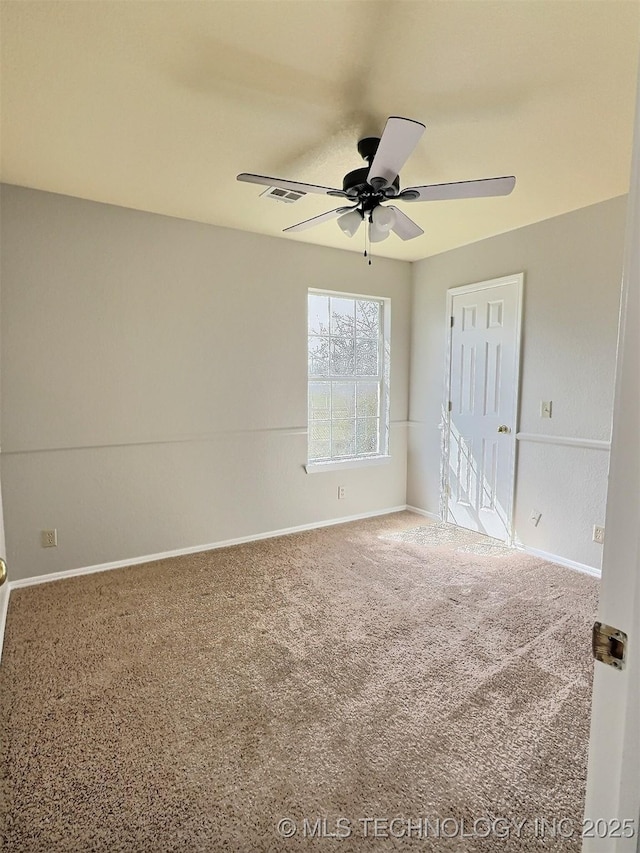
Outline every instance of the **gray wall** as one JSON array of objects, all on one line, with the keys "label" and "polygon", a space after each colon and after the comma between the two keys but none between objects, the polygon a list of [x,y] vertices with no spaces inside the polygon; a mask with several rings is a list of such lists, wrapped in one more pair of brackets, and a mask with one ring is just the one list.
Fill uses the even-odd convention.
[{"label": "gray wall", "polygon": [[[446,288],[525,271],[520,432],[575,440],[577,444],[519,442],[515,529],[521,541],[531,547],[597,568],[602,548],[591,541],[592,524],[604,522],[609,452],[579,446],[581,438],[609,441],[626,199],[615,199],[416,263],[376,259],[370,268],[359,255],[199,224],[6,185],[2,189],[2,442],[1,467],[8,552],[13,579],[190,547],[409,504],[437,514],[439,509],[440,421],[446,336]],[[309,286],[392,298],[391,465],[306,475],[306,295]],[[42,550],[38,531],[57,527],[60,546]],[[553,399],[553,419],[539,420],[539,402]],[[543,513],[538,529],[527,522],[533,506]],[[410,340],[411,344],[410,425],[407,438]],[[337,485],[346,486],[347,500],[337,502]]]},{"label": "gray wall", "polygon": [[[8,552],[13,579],[147,555],[403,505],[406,497],[406,453],[411,265],[378,258],[370,268],[359,255],[199,224],[12,186],[2,186],[2,479]],[[391,464],[308,476],[302,467],[306,460],[306,288],[328,288],[391,298]],[[57,527],[60,545],[54,549],[41,549],[39,530]],[[346,500],[337,502],[337,485],[346,486]]]},{"label": "gray wall", "polygon": [[[440,456],[440,409],[443,398],[446,337],[446,289],[519,272],[525,272],[519,431],[546,436],[552,443],[519,440],[515,519],[516,533],[522,544],[599,569],[603,547],[592,541],[592,526],[604,523],[609,451],[579,446],[581,439],[610,440],[626,205],[626,197],[620,197],[414,263],[408,476],[408,503],[432,513],[439,512]],[[553,400],[553,417],[549,421],[540,419],[540,401]],[[543,514],[539,526],[534,528],[527,519],[533,507]],[[573,444],[561,443],[562,439],[575,440]]]}]

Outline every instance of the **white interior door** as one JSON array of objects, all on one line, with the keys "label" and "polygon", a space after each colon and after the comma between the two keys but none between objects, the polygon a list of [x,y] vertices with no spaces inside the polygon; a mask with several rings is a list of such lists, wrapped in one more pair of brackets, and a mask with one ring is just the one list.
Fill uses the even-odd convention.
[{"label": "white interior door", "polygon": [[639,391],[640,333],[640,78],[639,74],[632,175],[629,198],[625,259],[619,330],[612,437],[602,575],[597,620],[628,635],[625,668],[615,668],[599,661],[595,663],[583,849],[585,853],[631,853],[640,850],[640,535],[640,443],[640,396]]},{"label": "white interior door", "polygon": [[445,480],[446,520],[457,525],[511,542],[515,465],[515,444],[518,398],[520,338],[523,274],[519,274],[449,290],[450,322],[449,372],[445,448],[446,470]]}]

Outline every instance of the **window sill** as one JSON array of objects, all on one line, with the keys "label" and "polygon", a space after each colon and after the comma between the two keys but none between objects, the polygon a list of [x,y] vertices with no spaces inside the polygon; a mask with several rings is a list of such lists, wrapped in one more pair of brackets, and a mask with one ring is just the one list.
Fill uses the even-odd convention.
[{"label": "window sill", "polygon": [[383,455],[381,456],[367,457],[350,459],[335,461],[307,463],[304,467],[307,474],[327,472],[355,468],[370,467],[391,463],[391,455]]}]

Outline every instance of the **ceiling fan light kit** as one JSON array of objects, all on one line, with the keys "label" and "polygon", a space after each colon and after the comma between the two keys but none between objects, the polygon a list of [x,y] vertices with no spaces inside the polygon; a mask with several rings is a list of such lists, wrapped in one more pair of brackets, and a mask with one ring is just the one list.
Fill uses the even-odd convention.
[{"label": "ceiling fan light kit", "polygon": [[363,220],[363,214],[361,210],[357,208],[354,208],[339,217],[337,221],[339,226],[345,235],[349,237],[353,237],[359,228],[360,225]]},{"label": "ceiling fan light kit", "polygon": [[384,230],[376,226],[376,225],[372,220],[368,227],[368,231],[369,241],[372,243],[381,242],[389,237],[390,232],[388,229]]},{"label": "ceiling fan light kit", "polygon": [[366,137],[358,142],[357,149],[368,165],[352,171],[344,176],[341,189],[245,173],[236,176],[239,181],[258,184],[298,193],[318,193],[355,202],[353,207],[339,207],[284,229],[285,232],[302,231],[336,217],[340,228],[346,236],[353,238],[363,220],[367,221],[367,231],[370,242],[379,242],[387,238],[392,231],[403,240],[413,239],[423,234],[423,230],[395,205],[383,205],[387,201],[410,202],[500,196],[507,195],[514,190],[516,178],[511,176],[411,187],[400,190],[399,173],[418,143],[426,127],[419,121],[398,117],[389,117],[381,137]]},{"label": "ceiling fan light kit", "polygon": [[379,230],[387,233],[392,229],[396,222],[395,208],[392,206],[387,207],[380,204],[374,208],[371,215],[372,224]]}]

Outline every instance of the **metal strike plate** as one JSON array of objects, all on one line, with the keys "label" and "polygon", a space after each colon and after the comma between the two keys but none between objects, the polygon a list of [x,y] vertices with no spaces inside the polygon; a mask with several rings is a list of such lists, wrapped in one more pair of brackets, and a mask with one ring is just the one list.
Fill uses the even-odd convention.
[{"label": "metal strike plate", "polygon": [[0,586],[4,585],[7,575],[7,568],[6,563],[4,559],[0,558]]},{"label": "metal strike plate", "polygon": [[592,639],[593,655],[595,659],[620,670],[625,669],[626,661],[627,634],[616,628],[596,621],[593,626]]}]

